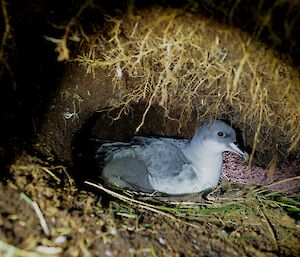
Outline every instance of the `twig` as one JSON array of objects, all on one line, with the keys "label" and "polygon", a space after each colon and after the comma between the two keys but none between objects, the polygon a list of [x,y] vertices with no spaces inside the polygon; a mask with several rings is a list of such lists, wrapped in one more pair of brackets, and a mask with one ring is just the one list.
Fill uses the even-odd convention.
[{"label": "twig", "polygon": [[300,180],[300,176],[298,176],[294,177],[285,179],[272,183],[268,185],[265,185],[263,189],[259,188],[253,191],[256,191],[256,193],[263,193],[269,190],[268,188],[279,185],[283,183],[285,183],[295,180]]},{"label": "twig", "polygon": [[31,200],[24,192],[20,193],[20,197],[24,200],[30,205],[31,205],[34,210],[36,213],[39,219],[40,224],[45,234],[48,236],[50,235],[50,231],[48,227],[45,219],[37,203]]},{"label": "twig", "polygon": [[96,184],[92,182],[86,181],[85,180],[85,184],[92,186],[101,190],[125,202],[128,202],[133,203],[144,209],[154,212],[161,215],[169,218],[174,221],[184,223],[195,228],[199,228],[200,227],[196,225],[182,220],[171,214],[157,209],[155,205],[150,204],[140,201],[130,198],[126,196],[113,191],[104,187],[100,184]]},{"label": "twig", "polygon": [[261,214],[265,220],[267,225],[272,238],[274,243],[275,249],[277,251],[279,247],[278,246],[278,245],[275,233],[269,220],[265,214],[264,211],[265,211],[265,207],[262,201],[258,198],[258,199],[260,202],[264,210],[263,211],[260,207],[259,210]]}]

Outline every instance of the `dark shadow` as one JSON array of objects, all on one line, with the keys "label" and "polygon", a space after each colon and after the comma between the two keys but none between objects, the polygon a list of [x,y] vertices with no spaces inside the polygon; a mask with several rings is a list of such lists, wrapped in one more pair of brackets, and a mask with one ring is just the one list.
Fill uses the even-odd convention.
[{"label": "dark shadow", "polygon": [[[30,146],[32,143],[31,139],[35,136],[43,119],[44,114],[49,107],[49,102],[55,95],[64,74],[64,63],[57,62],[57,54],[54,50],[55,44],[46,40],[45,36],[56,38],[62,38],[64,30],[56,26],[70,21],[76,14],[85,1],[74,1],[70,0],[64,1],[30,1],[12,1],[7,5],[11,30],[11,37],[5,49],[5,57],[11,73],[3,68],[0,78],[1,85],[0,90],[0,118],[1,126],[0,145],[7,152],[6,156],[13,156],[14,146],[19,145],[21,149],[25,144]],[[138,1],[130,0],[124,1],[117,0],[113,1],[94,1],[94,8],[88,8],[77,20],[84,25],[87,33],[92,32],[92,24],[104,22],[104,18],[101,14],[106,13],[120,16],[135,9],[146,9],[157,6],[162,7],[185,8],[190,11],[211,17],[228,26],[235,26],[252,34],[254,38],[263,42],[269,47],[280,53],[298,69],[300,62],[300,25],[299,4],[295,1],[274,1],[252,0],[239,1],[235,0],[223,1],[218,0],[200,1],[170,1],[146,0]],[[0,28],[0,33],[2,37],[4,29]],[[4,20],[2,11],[0,20]]]},{"label": "dark shadow", "polygon": [[[105,141],[115,141],[130,142],[133,137],[136,133],[135,130],[141,121],[143,112],[146,107],[144,104],[132,106],[134,111],[126,115],[126,114],[121,115],[120,119],[113,121],[113,117],[118,115],[119,110],[115,110],[111,112],[104,111],[100,113],[95,113],[91,118],[86,121],[82,127],[76,134],[72,143],[72,174],[79,183],[86,179],[97,179],[101,172],[95,159],[95,154],[98,147]],[[157,107],[150,108],[150,110],[146,118],[145,125],[138,134],[147,135],[155,135],[161,131],[163,131],[168,127],[164,120],[162,109]],[[156,135],[158,136],[164,133]]]}]

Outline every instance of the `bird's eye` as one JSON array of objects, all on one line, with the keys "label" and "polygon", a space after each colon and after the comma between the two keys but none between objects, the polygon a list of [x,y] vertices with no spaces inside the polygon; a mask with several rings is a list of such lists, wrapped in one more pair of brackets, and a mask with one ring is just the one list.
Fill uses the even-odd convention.
[{"label": "bird's eye", "polygon": [[224,133],[222,132],[218,132],[218,136],[223,137],[224,135]]}]

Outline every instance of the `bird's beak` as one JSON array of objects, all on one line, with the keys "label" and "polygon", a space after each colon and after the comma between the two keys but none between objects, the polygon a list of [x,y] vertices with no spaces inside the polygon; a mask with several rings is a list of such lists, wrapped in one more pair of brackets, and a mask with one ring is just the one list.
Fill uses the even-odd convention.
[{"label": "bird's beak", "polygon": [[229,146],[228,152],[229,151],[235,153],[241,157],[246,161],[248,161],[249,157],[248,153],[242,150],[234,143],[230,143]]}]

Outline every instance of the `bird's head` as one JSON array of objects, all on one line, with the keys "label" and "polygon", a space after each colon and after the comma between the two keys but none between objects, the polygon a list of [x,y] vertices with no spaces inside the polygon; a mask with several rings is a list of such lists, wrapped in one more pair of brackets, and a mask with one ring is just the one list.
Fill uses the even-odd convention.
[{"label": "bird's head", "polygon": [[248,160],[248,153],[244,151],[238,146],[236,138],[236,134],[235,130],[224,122],[220,120],[216,120],[211,122],[203,124],[196,132],[194,136],[191,141],[192,144],[197,145],[204,147],[209,151],[222,154],[222,153],[227,151],[235,153],[241,157],[246,161]]}]

